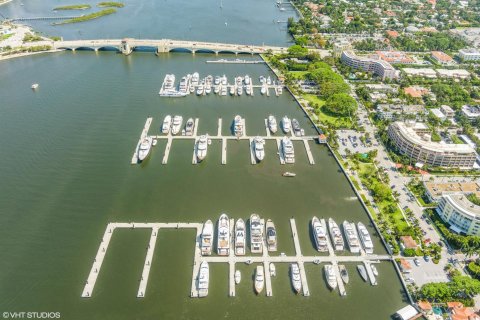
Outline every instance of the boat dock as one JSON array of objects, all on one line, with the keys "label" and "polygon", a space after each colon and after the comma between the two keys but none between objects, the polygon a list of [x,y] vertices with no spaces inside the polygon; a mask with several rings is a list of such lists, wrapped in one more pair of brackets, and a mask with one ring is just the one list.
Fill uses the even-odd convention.
[{"label": "boat dock", "polygon": [[375,286],[378,285],[376,278],[372,271],[370,266],[370,262],[368,261],[363,261],[368,277],[371,284]]},{"label": "boat dock", "polygon": [[211,63],[230,64],[265,64],[265,61],[261,60],[242,60],[238,59],[232,60],[222,59],[218,59],[220,60],[207,60],[206,63]]},{"label": "boat dock", "polygon": [[264,119],[265,126],[266,130],[266,135],[269,139],[271,135],[271,134],[268,124],[268,119]]},{"label": "boat dock", "polygon": [[[308,159],[310,164],[313,165],[315,164],[311,150],[309,145],[308,140],[303,140],[305,148],[307,153]],[[327,230],[329,229],[324,229]]]},{"label": "boat dock", "polygon": [[153,118],[151,117],[147,118],[147,119],[143,129],[136,147],[134,153],[132,157],[131,164],[137,164],[138,162],[138,150],[140,145],[143,140],[148,134],[149,129],[151,125]]},{"label": "boat dock", "polygon": [[167,164],[168,160],[168,158],[170,151],[173,139],[172,140],[172,136],[168,136],[167,140],[167,144],[165,150],[164,156],[162,162],[163,165]]},{"label": "boat dock", "polygon": [[[334,254],[334,248],[332,246],[331,241],[328,235],[326,238],[326,239],[328,251],[330,256],[333,256]],[[328,234],[329,231],[327,230],[329,230],[326,223],[325,219],[322,218],[320,221],[324,229]]]},{"label": "boat dock", "polygon": [[282,150],[281,144],[281,140],[280,138],[276,138],[277,148],[278,152],[277,152],[279,156],[280,164],[285,165],[285,159]]},{"label": "boat dock", "polygon": [[250,154],[251,164],[253,165],[257,164],[254,148],[253,142],[253,138],[250,138],[249,140],[249,144]]},{"label": "boat dock", "polygon": [[159,228],[155,227],[152,227],[152,230],[150,240],[147,248],[147,252],[143,270],[137,296],[139,298],[143,297],[145,294],[152,261],[154,251],[157,237]]},{"label": "boat dock", "polygon": [[337,285],[341,296],[346,296],[347,294],[345,288],[344,283],[341,277],[337,261],[333,261],[332,263],[334,272],[337,279]]},{"label": "boat dock", "polygon": [[[347,256],[326,255],[318,256],[303,256],[299,241],[295,219],[290,219],[292,236],[295,248],[295,256],[289,256],[282,254],[275,256],[270,256],[265,246],[262,256],[235,256],[234,247],[234,219],[230,220],[232,236],[229,256],[202,256],[200,246],[203,223],[139,223],[135,222],[121,223],[109,223],[106,228],[83,290],[81,297],[88,298],[92,297],[96,281],[98,276],[112,236],[115,230],[122,228],[133,230],[138,229],[151,229],[150,239],[147,245],[147,251],[142,272],[139,280],[140,284],[136,295],[139,299],[145,297],[157,238],[162,229],[182,229],[186,228],[195,229],[195,247],[192,268],[192,275],[190,297],[198,297],[197,282],[199,267],[204,260],[210,263],[229,263],[229,296],[235,297],[235,283],[234,276],[236,263],[263,264],[265,272],[265,295],[273,296],[271,280],[269,269],[270,263],[298,263],[300,272],[304,297],[310,295],[304,265],[306,263],[331,263],[334,267],[340,295],[347,295],[339,272],[338,264],[346,262],[355,263],[364,263],[372,285],[376,285],[376,281],[369,264],[381,261],[392,261],[393,257],[389,255],[375,255],[361,256],[357,255]],[[248,277],[243,277],[245,282]]]}]

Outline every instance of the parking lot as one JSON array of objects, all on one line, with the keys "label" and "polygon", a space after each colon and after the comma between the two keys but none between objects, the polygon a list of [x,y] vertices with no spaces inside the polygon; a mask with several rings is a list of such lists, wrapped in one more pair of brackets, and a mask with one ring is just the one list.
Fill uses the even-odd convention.
[{"label": "parking lot", "polygon": [[345,156],[346,154],[346,149],[349,149],[351,153],[366,153],[372,150],[374,145],[368,146],[364,144],[360,139],[362,135],[361,133],[351,130],[337,130],[338,137],[339,151],[340,155]]},{"label": "parking lot", "polygon": [[404,276],[406,283],[414,283],[419,287],[426,283],[433,282],[447,282],[448,278],[445,271],[443,270],[444,264],[440,263],[435,265],[431,260],[427,261],[422,257],[417,257],[419,264],[420,265],[416,265],[413,258],[409,259],[410,264],[412,268],[411,273],[405,273]]}]

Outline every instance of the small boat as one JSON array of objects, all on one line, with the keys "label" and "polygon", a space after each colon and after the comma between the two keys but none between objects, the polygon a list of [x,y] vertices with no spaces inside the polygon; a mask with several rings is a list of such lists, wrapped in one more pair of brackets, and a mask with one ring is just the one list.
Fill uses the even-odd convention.
[{"label": "small boat", "polygon": [[211,220],[207,220],[204,224],[202,231],[201,238],[201,254],[204,255],[211,255],[212,251],[213,230],[213,224]]},{"label": "small boat", "polygon": [[240,270],[236,270],[235,273],[234,279],[235,277],[235,283],[238,284],[241,282],[241,274]]},{"label": "small boat", "polygon": [[269,115],[268,120],[268,126],[269,130],[273,133],[276,133],[278,129],[276,118],[272,115]]},{"label": "small boat", "polygon": [[262,225],[260,217],[256,214],[252,214],[250,217],[250,240],[251,252],[254,253],[262,253],[263,251],[263,225]]},{"label": "small boat", "polygon": [[193,118],[189,118],[186,123],[185,126],[185,135],[190,136],[192,136],[194,131],[195,122],[194,122]]},{"label": "small boat", "polygon": [[367,254],[373,254],[373,243],[371,239],[370,235],[367,229],[363,223],[359,222],[358,222],[357,226],[358,232],[362,245],[364,249]]},{"label": "small boat", "polygon": [[178,115],[175,115],[173,119],[172,124],[171,133],[174,135],[178,134],[180,132],[183,120],[183,117]]},{"label": "small boat", "polygon": [[277,276],[276,275],[276,268],[274,264],[275,263],[270,263],[269,266],[270,275],[273,277]]},{"label": "small boat", "polygon": [[367,281],[368,279],[367,273],[366,269],[364,265],[357,265],[357,269],[361,277],[364,281]]},{"label": "small boat", "polygon": [[247,95],[252,95],[252,90],[251,86],[246,86],[245,90]]},{"label": "small boat", "polygon": [[341,278],[344,283],[347,284],[348,284],[349,280],[349,277],[348,272],[345,266],[346,265],[338,265],[340,273]]},{"label": "small boat", "polygon": [[153,142],[153,138],[150,136],[148,136],[144,138],[140,144],[138,150],[138,159],[139,161],[143,161],[149,154]]},{"label": "small boat", "polygon": [[232,84],[232,86],[230,86],[230,92],[229,90],[230,95],[235,95],[235,88]]},{"label": "small boat", "polygon": [[227,79],[226,75],[223,75],[221,78],[221,83],[223,87],[226,87],[227,85]]},{"label": "small boat", "polygon": [[164,119],[162,126],[162,133],[167,134],[170,132],[171,125],[172,121],[172,117],[169,115],[167,115]]},{"label": "small boat", "polygon": [[198,297],[205,297],[208,295],[209,279],[209,267],[208,262],[204,261],[203,261],[200,266],[197,282],[198,282]]},{"label": "small boat", "polygon": [[294,289],[297,294],[299,293],[302,287],[300,272],[299,267],[297,263],[293,263],[291,264],[290,265],[290,269],[292,285]]},{"label": "small boat", "polygon": [[265,230],[267,246],[267,250],[271,252],[277,251],[277,237],[275,225],[271,219],[268,219],[265,225],[266,231]]},{"label": "small boat", "polygon": [[325,276],[327,281],[328,286],[333,290],[337,287],[338,283],[337,284],[337,279],[333,267],[334,269],[334,266],[330,264],[326,264],[324,267]]},{"label": "small boat", "polygon": [[266,80],[266,84],[269,85],[273,84],[272,83],[271,78],[269,75]]},{"label": "small boat", "polygon": [[217,245],[217,251],[218,255],[222,256],[226,256],[229,255],[230,247],[230,222],[227,215],[223,212],[220,217],[218,222]]},{"label": "small boat", "polygon": [[296,175],[295,173],[291,172],[285,172],[281,175],[284,177],[295,177]]},{"label": "small boat", "polygon": [[220,95],[222,96],[226,96],[227,94],[227,87],[226,85],[222,85],[221,89],[220,90]]},{"label": "small boat", "polygon": [[252,142],[253,143],[253,147],[255,154],[255,156],[258,161],[262,161],[264,159],[265,153],[264,145],[266,141],[259,136],[258,136],[254,138]]},{"label": "small boat", "polygon": [[215,76],[214,83],[214,85],[219,85],[221,80],[220,76]]},{"label": "small boat", "polygon": [[267,88],[266,87],[262,85],[261,90],[261,94],[264,95],[266,94],[267,90]]},{"label": "small boat", "polygon": [[282,150],[283,156],[285,163],[290,164],[291,164],[295,163],[295,159],[293,143],[292,142],[288,137],[284,137],[281,141]]},{"label": "small boat", "polygon": [[344,250],[344,240],[342,235],[340,229],[335,221],[331,218],[329,218],[328,222],[328,226],[331,239],[334,250],[340,250],[338,251]]},{"label": "small boat", "polygon": [[202,81],[198,87],[197,88],[196,94],[199,95],[203,95],[205,91],[205,84],[203,79]]},{"label": "small boat", "polygon": [[259,80],[261,84],[264,84],[266,80],[264,76],[263,75],[259,77]]},{"label": "small boat", "polygon": [[191,80],[190,92],[193,93],[195,91],[195,87],[199,85],[199,74],[200,73],[197,72],[193,73]]},{"label": "small boat", "polygon": [[236,221],[235,226],[235,255],[245,255],[246,239],[246,235],[245,222],[241,218]]},{"label": "small boat", "polygon": [[244,262],[248,265],[252,264],[253,261],[250,259],[249,259]]},{"label": "small boat", "polygon": [[255,290],[257,294],[261,292],[263,290],[264,286],[264,270],[263,266],[260,265],[256,267],[255,278],[255,282],[254,284]]},{"label": "small boat", "polygon": [[317,249],[319,252],[323,252],[328,251],[327,237],[327,233],[324,226],[324,220],[320,221],[315,215],[312,219],[311,223],[313,235],[316,245]]},{"label": "small boat", "polygon": [[205,159],[205,158],[207,154],[208,140],[206,135],[201,135],[197,143],[196,150],[196,155],[197,159],[199,162]]},{"label": "small boat", "polygon": [[236,115],[234,119],[234,132],[235,136],[239,137],[243,135],[244,135],[244,121],[241,116],[237,115]]},{"label": "small boat", "polygon": [[289,133],[291,130],[291,123],[290,119],[286,116],[285,115],[282,119],[282,128],[284,132],[285,133]]},{"label": "small boat", "polygon": [[370,264],[370,267],[374,276],[378,277],[378,273],[379,274],[377,269],[374,264]]},{"label": "small boat", "polygon": [[245,75],[244,81],[245,83],[245,85],[250,85],[251,80],[249,76],[250,75]]},{"label": "small boat", "polygon": [[39,85],[38,83],[35,83],[31,85],[31,89],[35,90],[36,89],[40,86]]},{"label": "small boat", "polygon": [[297,119],[293,118],[291,122],[293,131],[294,131],[295,136],[301,136],[301,128],[299,123]]}]

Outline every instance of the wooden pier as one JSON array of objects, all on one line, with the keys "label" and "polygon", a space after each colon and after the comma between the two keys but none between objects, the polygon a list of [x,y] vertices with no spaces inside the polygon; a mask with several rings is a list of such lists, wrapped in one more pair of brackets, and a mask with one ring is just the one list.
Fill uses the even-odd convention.
[{"label": "wooden pier", "polygon": [[[302,255],[298,236],[295,219],[291,218],[290,221],[293,239],[294,241],[295,250],[297,258],[298,257],[302,257]],[[309,296],[310,295],[304,267],[304,262],[299,259],[298,263],[300,271],[300,275],[302,284],[303,295],[305,296]]]},{"label": "wooden pier", "polygon": [[370,262],[368,261],[363,261],[370,283],[375,286],[379,284],[377,282],[375,276],[372,271],[370,266]]},{"label": "wooden pier", "polygon": [[167,139],[167,144],[165,150],[164,156],[162,162],[163,165],[167,164],[170,151],[172,143],[173,140],[171,135],[169,135]]},{"label": "wooden pier", "polygon": [[152,227],[152,230],[150,240],[147,248],[147,252],[143,270],[139,287],[137,295],[137,298],[143,298],[145,294],[152,262],[153,255],[155,247],[159,229],[156,227]]},{"label": "wooden pier", "polygon": [[280,164],[285,165],[285,159],[282,151],[281,140],[280,138],[276,138],[277,147],[280,163]]},{"label": "wooden pier", "polygon": [[133,155],[131,160],[131,164],[137,164],[138,162],[138,150],[141,143],[145,138],[148,134],[149,129],[153,119],[152,117],[147,118],[147,119],[141,134]]},{"label": "wooden pier", "polygon": [[[303,140],[304,144],[307,154],[309,161],[310,164],[313,165],[315,164],[311,150],[309,145],[308,140],[305,139]],[[329,229],[324,229],[327,230]]]},{"label": "wooden pier", "polygon": [[221,162],[223,165],[227,164],[227,140],[226,138],[222,138],[222,157]]},{"label": "wooden pier", "polygon": [[341,296],[345,296],[347,295],[346,291],[339,269],[338,263],[337,261],[333,261],[332,263],[333,267],[337,280],[337,285]]}]

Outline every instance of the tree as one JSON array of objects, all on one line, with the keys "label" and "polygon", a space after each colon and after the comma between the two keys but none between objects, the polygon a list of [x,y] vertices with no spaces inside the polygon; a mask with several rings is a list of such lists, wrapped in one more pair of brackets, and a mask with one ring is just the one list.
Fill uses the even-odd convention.
[{"label": "tree", "polygon": [[357,110],[357,105],[355,99],[347,94],[343,93],[334,94],[328,98],[324,106],[325,110],[332,114],[343,116],[350,116]]},{"label": "tree", "polygon": [[299,45],[292,45],[292,46],[288,48],[288,52],[291,56],[299,58],[306,56],[308,52],[308,49],[303,47]]}]

